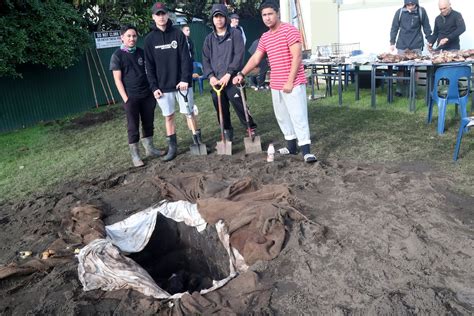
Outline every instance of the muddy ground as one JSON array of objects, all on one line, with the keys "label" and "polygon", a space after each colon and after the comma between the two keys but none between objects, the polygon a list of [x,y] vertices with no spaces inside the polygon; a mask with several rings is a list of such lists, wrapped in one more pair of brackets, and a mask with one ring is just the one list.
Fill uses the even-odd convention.
[{"label": "muddy ground", "polygon": [[[220,175],[225,179],[252,178],[257,185],[286,183],[293,194],[291,203],[312,221],[289,226],[288,238],[280,255],[272,261],[258,262],[250,267],[249,275],[241,275],[217,292],[223,305],[211,303],[203,308],[204,313],[255,313],[288,315],[307,314],[344,315],[411,315],[416,314],[447,315],[466,315],[474,313],[474,197],[462,196],[452,192],[453,180],[421,163],[394,165],[363,164],[355,161],[331,160],[309,165],[303,163],[301,157],[277,157],[273,163],[266,163],[264,155],[245,156],[242,152],[228,158],[212,153],[208,158],[182,154],[172,163],[162,163],[157,159],[148,161],[145,167],[111,175],[101,175],[89,181],[64,184],[51,193],[20,202],[1,206],[0,221],[0,264],[22,263],[17,251],[30,249],[35,257],[61,234],[61,221],[76,204],[92,203],[103,211],[105,224],[114,223],[161,200],[163,196],[156,180],[191,172]],[[66,263],[41,271],[0,280],[0,315],[47,314],[146,314],[178,312],[175,302],[161,302],[131,290],[84,292],[77,276],[77,263],[72,256]],[[252,278],[256,281],[252,288],[239,289],[239,278]]]}]

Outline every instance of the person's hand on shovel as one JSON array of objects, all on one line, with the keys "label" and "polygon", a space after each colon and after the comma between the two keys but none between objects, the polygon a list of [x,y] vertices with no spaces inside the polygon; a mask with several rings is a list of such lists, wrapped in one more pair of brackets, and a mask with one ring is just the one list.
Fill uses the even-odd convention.
[{"label": "person's hand on shovel", "polygon": [[188,83],[186,82],[179,82],[176,87],[176,89],[183,91],[187,90],[188,88]]},{"label": "person's hand on shovel", "polygon": [[219,85],[219,81],[215,76],[211,76],[209,81],[212,87],[214,87],[218,85]]},{"label": "person's hand on shovel", "polygon": [[226,75],[225,75],[220,79],[218,84],[225,87],[228,83],[231,77],[231,75],[227,73]]},{"label": "person's hand on shovel", "polygon": [[232,81],[234,85],[241,85],[244,81],[244,77],[242,73],[240,71],[233,79],[233,81]]}]

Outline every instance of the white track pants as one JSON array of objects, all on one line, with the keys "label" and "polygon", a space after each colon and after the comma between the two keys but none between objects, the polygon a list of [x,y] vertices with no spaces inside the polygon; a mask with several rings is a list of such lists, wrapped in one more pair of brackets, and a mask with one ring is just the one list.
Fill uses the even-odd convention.
[{"label": "white track pants", "polygon": [[309,130],[307,106],[306,89],[306,85],[302,84],[294,87],[291,93],[285,93],[281,90],[271,89],[274,112],[280,128],[286,140],[298,139],[298,146],[302,146],[311,143]]}]

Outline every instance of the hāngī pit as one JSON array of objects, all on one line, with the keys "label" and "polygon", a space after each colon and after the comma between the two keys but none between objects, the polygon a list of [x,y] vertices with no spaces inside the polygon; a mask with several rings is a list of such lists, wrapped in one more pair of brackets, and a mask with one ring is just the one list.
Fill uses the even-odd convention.
[{"label": "h\u0101ng\u012b pit", "polygon": [[204,231],[200,233],[194,228],[183,223],[179,223],[162,215],[158,214],[154,231],[146,247],[138,253],[128,255],[150,274],[159,287],[171,294],[186,292],[191,293],[212,287],[212,280],[221,280],[229,275],[229,257],[217,234],[215,227],[209,224]]}]

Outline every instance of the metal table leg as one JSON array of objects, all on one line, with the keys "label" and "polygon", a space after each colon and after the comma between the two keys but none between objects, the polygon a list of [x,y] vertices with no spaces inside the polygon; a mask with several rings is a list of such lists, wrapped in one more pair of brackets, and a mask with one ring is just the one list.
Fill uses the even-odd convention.
[{"label": "metal table leg", "polygon": [[388,89],[387,102],[389,103],[393,103],[393,66],[389,65],[387,68],[388,80],[387,86],[388,84],[387,91]]},{"label": "metal table leg", "polygon": [[426,80],[425,89],[426,87],[425,96],[425,102],[426,106],[429,106],[431,90],[430,79],[431,81],[431,68],[432,67],[428,66],[426,68]]},{"label": "metal table leg", "polygon": [[360,100],[359,80],[359,72],[360,68],[357,64],[354,68],[354,72],[355,88],[355,100]]},{"label": "metal table leg", "polygon": [[371,107],[374,108],[376,107],[376,96],[375,85],[376,87],[375,80],[376,66],[374,65],[372,65],[371,74]]},{"label": "metal table leg", "polygon": [[414,112],[416,108],[416,103],[415,105],[416,99],[416,80],[415,76],[416,72],[416,68],[415,66],[411,66],[409,67],[410,73],[409,92],[409,110],[410,112]]},{"label": "metal table leg", "polygon": [[339,102],[339,106],[342,106],[342,83],[342,66],[340,63],[338,66],[338,90]]}]

